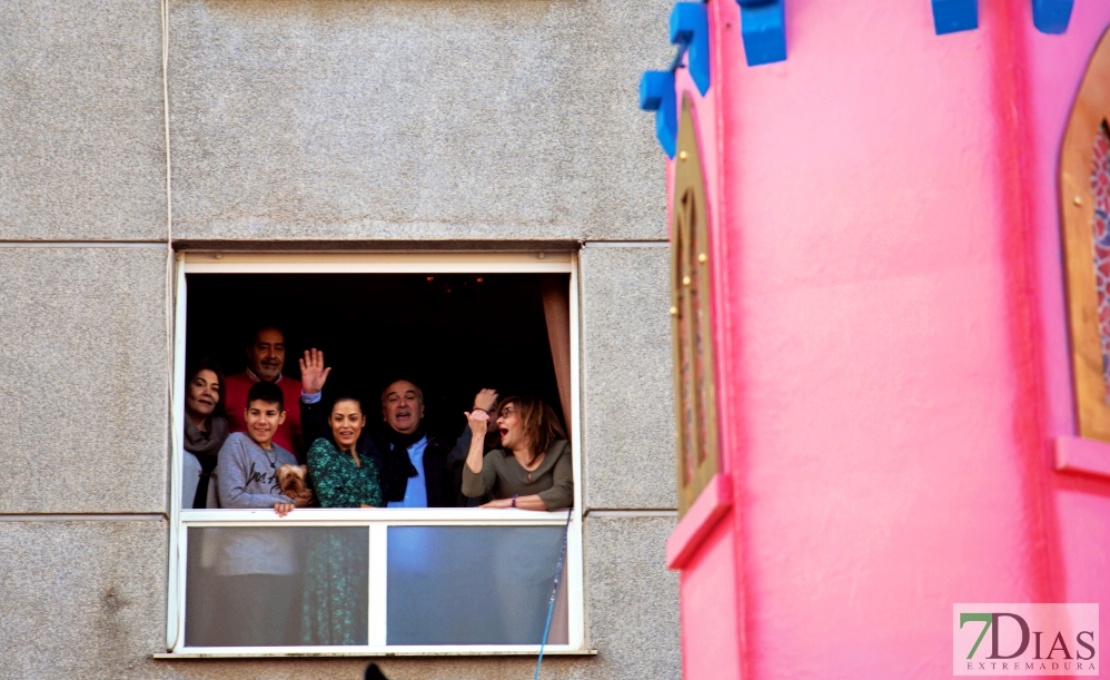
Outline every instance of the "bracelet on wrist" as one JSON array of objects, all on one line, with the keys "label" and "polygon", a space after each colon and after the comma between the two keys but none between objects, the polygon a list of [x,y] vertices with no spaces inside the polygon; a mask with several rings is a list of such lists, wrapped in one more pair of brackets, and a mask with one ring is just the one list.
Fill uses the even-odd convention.
[{"label": "bracelet on wrist", "polygon": [[511,507],[513,508],[517,508],[517,501],[518,495],[514,494],[511,499]]}]

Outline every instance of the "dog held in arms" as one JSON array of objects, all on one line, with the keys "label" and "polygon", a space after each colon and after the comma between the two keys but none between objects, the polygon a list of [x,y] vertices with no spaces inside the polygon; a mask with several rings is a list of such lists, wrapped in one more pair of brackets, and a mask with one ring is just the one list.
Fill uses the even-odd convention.
[{"label": "dog held in arms", "polygon": [[282,493],[295,501],[300,498],[309,501],[313,498],[313,494],[306,484],[307,466],[301,465],[284,464],[277,469],[276,474],[277,480]]}]

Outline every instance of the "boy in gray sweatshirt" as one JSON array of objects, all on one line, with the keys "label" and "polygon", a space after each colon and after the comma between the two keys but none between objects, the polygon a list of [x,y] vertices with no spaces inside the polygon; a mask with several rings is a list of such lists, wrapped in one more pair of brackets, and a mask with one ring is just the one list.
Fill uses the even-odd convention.
[{"label": "boy in gray sweatshirt", "polygon": [[[299,564],[289,532],[297,529],[245,528],[202,529],[206,532],[219,532],[219,558],[216,564],[212,592],[218,604],[219,615],[202,626],[187,626],[187,644],[201,646],[266,646],[299,644],[299,615],[295,616],[293,606],[297,601]],[[272,383],[260,381],[250,389],[245,410],[247,431],[231,434],[220,450],[215,474],[220,508],[273,508],[280,516],[310,501],[304,499],[293,499],[281,493],[275,472],[284,464],[297,464],[294,455],[273,442],[272,438],[285,416],[282,390]]]}]

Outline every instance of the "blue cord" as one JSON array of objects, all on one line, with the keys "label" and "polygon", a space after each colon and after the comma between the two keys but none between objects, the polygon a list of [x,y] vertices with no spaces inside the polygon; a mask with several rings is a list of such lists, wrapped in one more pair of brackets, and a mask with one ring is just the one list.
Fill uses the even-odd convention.
[{"label": "blue cord", "polygon": [[545,647],[548,637],[554,609],[565,557],[567,544],[567,537],[572,516],[573,507],[568,508],[567,518],[562,539],[562,546],[555,573],[553,586],[538,658],[533,680],[539,680],[540,671]]}]

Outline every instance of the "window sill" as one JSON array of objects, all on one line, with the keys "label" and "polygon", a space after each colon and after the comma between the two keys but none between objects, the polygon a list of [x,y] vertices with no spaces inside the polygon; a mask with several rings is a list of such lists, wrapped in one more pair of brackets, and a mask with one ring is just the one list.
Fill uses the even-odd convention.
[{"label": "window sill", "polygon": [[1081,437],[1069,436],[1060,436],[1055,439],[1054,444],[1055,469],[1059,472],[1095,477],[1105,480],[1110,480],[1110,443]]},{"label": "window sill", "polygon": [[[362,650],[315,652],[300,651],[280,652],[243,652],[237,651],[217,652],[168,652],[151,654],[151,658],[158,660],[249,659],[258,658],[330,658],[343,657],[366,658],[405,657],[492,657],[536,656],[539,652],[537,648],[522,650],[488,650],[416,651],[368,651]],[[594,649],[573,650],[544,648],[544,656],[598,656],[598,651]]]},{"label": "window sill", "polygon": [[682,570],[693,556],[698,548],[724,516],[728,514],[732,506],[732,493],[731,478],[719,472],[708,483],[667,540],[666,550],[667,568],[673,570]]}]

